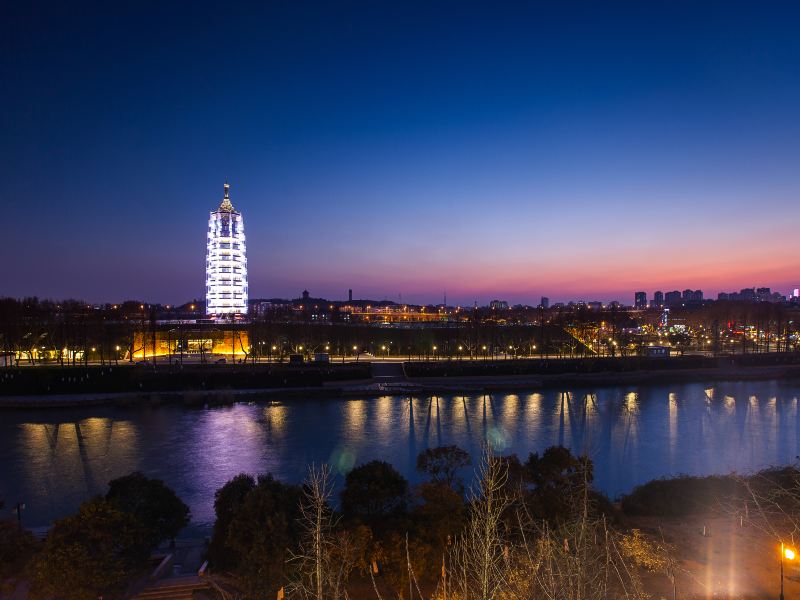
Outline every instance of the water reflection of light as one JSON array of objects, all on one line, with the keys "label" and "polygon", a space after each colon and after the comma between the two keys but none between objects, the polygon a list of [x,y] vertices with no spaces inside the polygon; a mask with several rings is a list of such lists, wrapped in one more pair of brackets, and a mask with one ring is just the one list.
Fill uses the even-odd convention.
[{"label": "water reflection of light", "polygon": [[638,394],[634,392],[629,392],[625,398],[625,403],[626,409],[630,412],[638,412]]},{"label": "water reflection of light", "polygon": [[668,410],[669,414],[668,418],[669,428],[669,447],[670,471],[673,471],[678,439],[678,398],[676,393],[670,391],[668,398]]},{"label": "water reflection of light", "polygon": [[376,413],[374,416],[374,425],[381,437],[384,437],[391,431],[393,423],[393,399],[389,396],[382,396],[377,399],[376,404]]},{"label": "water reflection of light", "polygon": [[618,423],[614,427],[615,430],[614,437],[616,441],[615,446],[620,455],[619,458],[620,464],[628,464],[631,469],[635,467],[639,441],[639,415],[638,394],[634,392],[630,392],[625,395],[623,406]]},{"label": "water reflection of light", "polygon": [[288,406],[281,404],[272,404],[265,407],[263,411],[263,416],[264,422],[269,428],[270,433],[279,435],[285,433],[287,426]]},{"label": "water reflection of light", "polygon": [[558,433],[557,445],[570,446],[572,441],[571,404],[572,395],[571,392],[563,392],[559,394],[555,407],[554,416],[555,424],[555,429]]},{"label": "water reflection of light", "polygon": [[181,438],[183,452],[179,455],[169,456],[171,469],[181,478],[175,483],[184,488],[185,500],[192,506],[193,518],[202,523],[213,522],[213,503],[203,504],[198,499],[221,487],[233,477],[240,473],[256,474],[269,473],[279,474],[281,465],[286,459],[283,440],[288,429],[289,406],[274,403],[261,410],[255,406],[243,404],[236,405],[210,409],[200,412],[190,431],[180,434],[188,437],[186,445]]},{"label": "water reflection of light", "polygon": [[538,393],[535,393],[528,396],[526,404],[526,418],[532,423],[538,424],[540,422],[542,411],[542,403],[544,398],[542,394]]},{"label": "water reflection of light", "polygon": [[19,425],[22,441],[21,446],[24,468],[19,472],[25,482],[15,482],[14,486],[37,491],[33,498],[24,498],[34,512],[46,506],[67,504],[74,510],[80,502],[92,495],[104,493],[109,480],[136,470],[137,464],[136,429],[129,421],[114,421],[108,418],[93,417],[86,419],[60,423],[23,423]]},{"label": "water reflection of light", "polygon": [[[396,396],[391,398],[247,404],[204,410],[183,410],[176,407],[136,408],[114,411],[115,418],[97,418],[111,412],[89,411],[93,418],[74,417],[60,424],[33,424],[40,412],[10,413],[0,421],[0,479],[7,497],[18,496],[30,504],[26,514],[32,525],[43,525],[72,512],[86,498],[105,491],[107,481],[137,469],[168,482],[192,508],[194,523],[213,523],[214,491],[239,472],[272,473],[286,481],[299,482],[309,462],[331,461],[342,475],[351,466],[377,457],[391,462],[413,483],[420,479],[413,465],[422,448],[431,400]],[[558,391],[502,396],[446,396],[433,399],[429,444],[458,444],[477,457],[483,440],[487,438],[522,457],[563,441],[575,451],[593,450],[598,487],[614,496],[654,477],[680,473],[701,474],[756,470],[774,464],[787,464],[798,452],[798,388],[780,392],[774,384],[721,382],[713,391],[708,384],[685,383],[679,387],[643,386],[634,394],[626,387],[602,388],[595,394],[568,394]]]},{"label": "water reflection of light", "polygon": [[596,395],[588,393],[585,399],[584,414],[584,429],[586,437],[584,444],[584,450],[588,450],[591,444],[595,442],[594,438],[601,425],[600,421],[600,417]]},{"label": "water reflection of light", "polygon": [[736,411],[736,404],[735,400],[732,396],[726,395],[724,398],[723,404],[726,410],[729,415],[735,415]]},{"label": "water reflection of light", "polygon": [[345,434],[348,438],[355,439],[360,438],[367,420],[366,405],[366,400],[349,400],[345,405],[345,409],[344,414],[345,420],[343,429]]},{"label": "water reflection of light", "polygon": [[506,427],[510,427],[511,424],[517,420],[519,413],[519,397],[514,394],[509,394],[503,399],[504,404],[503,413],[504,418],[503,421]]}]

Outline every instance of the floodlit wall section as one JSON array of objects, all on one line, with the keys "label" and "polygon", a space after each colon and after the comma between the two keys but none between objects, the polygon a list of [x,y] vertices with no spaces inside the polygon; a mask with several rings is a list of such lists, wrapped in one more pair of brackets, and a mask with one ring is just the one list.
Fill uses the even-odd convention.
[{"label": "floodlit wall section", "polygon": [[169,355],[173,356],[212,355],[234,356],[238,359],[245,357],[250,350],[250,345],[247,331],[241,330],[206,330],[202,331],[157,331],[154,337],[151,331],[145,333],[135,332],[133,340],[132,353],[133,359],[137,360]]},{"label": "floodlit wall section", "polygon": [[248,305],[248,293],[246,245],[242,215],[233,209],[228,198],[228,188],[226,184],[224,201],[218,210],[211,212],[208,225],[206,272],[206,311],[208,315],[225,315],[246,314]]}]

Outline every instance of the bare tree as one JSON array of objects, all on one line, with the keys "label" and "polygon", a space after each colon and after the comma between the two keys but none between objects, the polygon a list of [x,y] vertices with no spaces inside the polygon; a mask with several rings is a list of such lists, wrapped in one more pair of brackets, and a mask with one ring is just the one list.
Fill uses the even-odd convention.
[{"label": "bare tree", "polygon": [[333,495],[333,479],[330,467],[325,464],[318,466],[311,464],[304,485],[304,496],[302,501],[300,522],[301,538],[298,552],[292,555],[290,562],[294,564],[286,596],[310,600],[337,600],[348,598],[345,585],[356,564],[359,555],[355,541],[349,531],[338,530],[338,520],[330,506],[330,501]]},{"label": "bare tree", "polygon": [[469,516],[465,529],[456,541],[451,554],[451,577],[444,576],[444,596],[463,599],[492,600],[501,597],[507,583],[509,549],[508,541],[504,535],[503,515],[512,502],[507,490],[508,470],[506,463],[495,459],[491,447],[486,445],[478,469],[478,481],[470,499]]}]

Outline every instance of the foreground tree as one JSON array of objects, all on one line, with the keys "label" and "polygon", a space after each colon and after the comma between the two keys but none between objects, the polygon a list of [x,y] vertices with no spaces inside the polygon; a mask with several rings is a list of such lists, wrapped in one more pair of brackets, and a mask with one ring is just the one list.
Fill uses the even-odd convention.
[{"label": "foreground tree", "polygon": [[292,557],[292,571],[288,591],[290,596],[310,600],[338,600],[347,596],[345,586],[363,551],[358,536],[339,528],[338,521],[330,505],[333,494],[333,479],[329,465],[318,467],[312,465],[309,469],[303,488],[303,496],[300,508],[300,538],[299,549]]},{"label": "foreground tree", "polygon": [[[508,482],[508,460],[496,460],[487,449],[479,469],[479,481],[470,502],[467,524],[452,549],[437,592],[440,597],[464,600],[498,600],[502,598],[514,598],[522,600],[595,600],[616,599],[643,600],[647,597],[636,574],[636,562],[621,549],[620,537],[592,507],[587,472],[582,475],[584,486],[567,500],[576,508],[568,512],[568,517],[551,526],[545,521],[530,514],[524,502],[516,502]],[[510,511],[514,511],[514,520],[503,517]]]},{"label": "foreground tree", "polygon": [[259,477],[257,483],[245,496],[234,512],[227,530],[225,546],[233,552],[234,561],[231,566],[247,597],[274,600],[278,590],[287,583],[287,562],[297,548],[300,535],[301,503],[302,489],[298,486],[284,484],[269,475]]},{"label": "foreground tree", "polygon": [[33,561],[33,575],[36,588],[43,596],[71,600],[94,600],[99,596],[109,594],[122,589],[129,578],[146,565],[149,554],[149,532],[137,522],[132,515],[122,511],[107,501],[97,498],[83,503],[76,514],[56,522],[45,540],[43,548]]},{"label": "foreground tree", "polygon": [[589,457],[576,457],[564,446],[553,446],[546,449],[541,456],[537,453],[531,453],[523,466],[522,476],[530,486],[525,499],[531,512],[537,517],[546,519],[551,523],[571,517],[570,513],[576,506],[575,498],[580,498],[585,490],[589,489],[593,481],[593,465]]},{"label": "foreground tree", "polygon": [[360,521],[373,527],[386,518],[400,515],[405,512],[408,498],[408,482],[390,463],[374,460],[354,468],[347,475],[344,489],[341,494],[342,511],[347,519]]},{"label": "foreground tree", "polygon": [[109,484],[109,490],[105,499],[120,510],[133,516],[146,531],[151,547],[155,547],[162,541],[166,539],[174,540],[178,533],[189,523],[190,511],[188,506],[178,498],[174,491],[158,479],[150,479],[138,471],[129,475],[112,480]]},{"label": "foreground tree", "polygon": [[[23,571],[33,555],[35,548],[35,539],[31,533],[19,527],[18,523],[14,520],[0,520],[0,582],[8,578],[14,577]],[[0,499],[0,510],[3,506],[2,498]]]},{"label": "foreground tree", "polygon": [[457,474],[460,470],[471,464],[470,456],[466,451],[454,445],[427,449],[418,455],[416,466],[418,471],[428,474],[432,482],[443,483],[452,489],[463,490],[463,483]]},{"label": "foreground tree", "polygon": [[452,552],[452,578],[449,582],[445,579],[445,590],[464,599],[473,598],[481,600],[490,600],[500,597],[504,591],[508,566],[508,544],[503,526],[503,514],[510,505],[512,500],[507,491],[508,470],[504,463],[494,459],[491,449],[487,445],[478,469],[479,481],[470,501],[469,514],[466,526]]},{"label": "foreground tree", "polygon": [[209,557],[214,568],[218,570],[231,569],[238,563],[239,558],[235,553],[233,549],[228,546],[228,533],[232,522],[236,514],[241,507],[250,491],[256,487],[256,482],[253,476],[242,473],[233,478],[215,493],[215,501],[214,505],[216,517],[214,525],[212,538],[209,547]]}]

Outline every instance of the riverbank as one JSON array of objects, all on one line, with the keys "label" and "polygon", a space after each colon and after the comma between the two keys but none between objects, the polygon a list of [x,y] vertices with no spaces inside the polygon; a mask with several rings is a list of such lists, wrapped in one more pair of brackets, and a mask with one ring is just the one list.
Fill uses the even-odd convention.
[{"label": "riverbank", "polygon": [[703,368],[647,370],[618,372],[566,373],[539,375],[504,375],[405,377],[402,367],[396,376],[383,376],[340,381],[322,381],[310,386],[297,385],[290,387],[225,387],[224,383],[209,389],[165,390],[60,394],[0,395],[0,409],[29,408],[55,408],[110,405],[119,406],[156,406],[170,404],[198,407],[228,405],[238,402],[280,398],[282,400],[335,397],[350,398],[370,398],[393,395],[474,394],[502,392],[531,391],[558,388],[588,388],[614,386],[631,386],[652,384],[733,381],[786,380],[800,379],[800,365],[740,366]]}]

